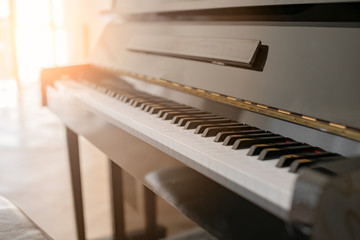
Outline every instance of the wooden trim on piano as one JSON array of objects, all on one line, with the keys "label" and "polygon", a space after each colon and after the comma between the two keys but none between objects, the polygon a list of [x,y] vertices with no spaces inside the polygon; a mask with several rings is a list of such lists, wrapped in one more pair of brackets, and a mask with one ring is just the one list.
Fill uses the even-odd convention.
[{"label": "wooden trim on piano", "polygon": [[197,96],[233,106],[246,110],[294,123],[336,135],[348,138],[353,140],[360,141],[360,129],[356,129],[342,124],[330,122],[325,120],[315,118],[311,116],[307,116],[282,109],[275,108],[270,106],[228,96],[222,94],[188,86],[160,78],[156,78],[118,69],[108,68],[101,66],[94,66],[104,71],[127,76],[162,86],[179,91],[191,94]]},{"label": "wooden trim on piano", "polygon": [[79,64],[80,65],[57,66],[59,67],[46,68],[42,69],[40,76],[41,87],[42,99],[42,106],[47,106],[46,87],[53,84],[56,80],[77,79],[81,78],[85,72],[95,79],[106,76],[106,72],[97,70],[90,64]]},{"label": "wooden trim on piano", "polygon": [[53,85],[53,82],[64,78],[69,78],[76,79],[86,69],[91,69],[90,64],[85,64],[81,65],[76,65],[64,66],[49,68],[43,68],[40,74],[41,89],[42,97],[42,106],[47,106],[46,86],[49,85]]}]

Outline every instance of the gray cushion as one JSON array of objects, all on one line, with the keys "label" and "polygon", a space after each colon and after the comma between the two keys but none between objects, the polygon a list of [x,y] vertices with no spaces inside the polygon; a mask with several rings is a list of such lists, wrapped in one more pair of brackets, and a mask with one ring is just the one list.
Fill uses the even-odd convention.
[{"label": "gray cushion", "polygon": [[8,200],[0,196],[0,240],[41,240],[52,239],[18,208]]}]

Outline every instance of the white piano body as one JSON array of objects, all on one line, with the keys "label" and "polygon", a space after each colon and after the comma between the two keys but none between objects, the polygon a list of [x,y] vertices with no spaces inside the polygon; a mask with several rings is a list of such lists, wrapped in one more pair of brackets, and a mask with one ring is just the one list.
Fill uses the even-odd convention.
[{"label": "white piano body", "polygon": [[[233,0],[221,1],[210,0],[196,1],[137,0],[133,1],[115,1],[113,10],[108,12],[114,18],[105,29],[93,54],[89,64],[44,70],[42,77],[44,102],[62,119],[70,132],[83,136],[104,152],[113,162],[189,216],[201,219],[199,225],[221,239],[238,238],[237,231],[225,233],[217,232],[228,228],[209,229],[214,226],[202,218],[173,199],[166,184],[161,182],[161,174],[168,169],[184,169],[183,164],[191,168],[221,188],[250,202],[281,222],[299,224],[300,234],[312,238],[325,239],[329,236],[342,239],[359,234],[359,228],[346,232],[346,221],[342,221],[336,232],[331,230],[324,233],[321,226],[312,230],[319,217],[317,208],[324,190],[316,192],[319,187],[333,184],[333,175],[320,176],[321,180],[299,180],[299,173],[289,172],[289,167],[276,168],[279,158],[259,162],[258,156],[247,156],[249,148],[237,150],[214,141],[215,137],[205,137],[194,133],[195,129],[187,130],[141,109],[145,98],[153,105],[169,100],[266,131],[348,158],[360,156],[360,80],[360,19],[357,13],[360,8],[358,1],[237,1]],[[342,159],[346,170],[339,168],[340,174],[354,180],[354,186],[359,185],[359,163]],[[345,200],[335,213],[351,210],[357,217],[360,212],[359,204],[351,204],[359,197],[355,190],[350,201]],[[137,148],[148,149],[145,156],[138,153]],[[124,151],[134,159],[123,159]],[[302,197],[307,189],[310,200]],[[123,99],[132,94],[132,101]],[[152,101],[149,96],[160,97]],[[218,212],[219,218],[225,217]]]}]

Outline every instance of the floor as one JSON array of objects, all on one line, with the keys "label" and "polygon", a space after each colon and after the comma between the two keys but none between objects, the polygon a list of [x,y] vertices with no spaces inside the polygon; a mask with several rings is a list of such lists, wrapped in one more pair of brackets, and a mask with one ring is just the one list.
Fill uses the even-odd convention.
[{"label": "floor", "polygon": [[[59,119],[46,108],[41,107],[38,83],[25,87],[18,93],[15,83],[11,81],[0,81],[0,195],[7,198],[18,206],[51,236],[55,239],[61,239],[71,240],[76,239],[68,165],[65,144],[64,127]],[[80,146],[81,160],[87,239],[109,239],[112,233],[110,217],[108,175],[108,162],[104,155],[84,139],[80,139]],[[192,223],[160,199],[158,203],[160,215],[159,222],[167,227],[170,233],[175,233],[193,227]],[[137,229],[142,223],[142,219],[131,207],[126,206],[127,218],[127,230]]]}]

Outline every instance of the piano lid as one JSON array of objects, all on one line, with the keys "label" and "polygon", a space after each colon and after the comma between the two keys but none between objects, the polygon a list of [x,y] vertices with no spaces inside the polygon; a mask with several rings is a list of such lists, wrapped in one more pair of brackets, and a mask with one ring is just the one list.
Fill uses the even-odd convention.
[{"label": "piano lid", "polygon": [[137,14],[142,13],[161,12],[180,11],[189,10],[212,9],[222,8],[239,7],[269,6],[284,5],[307,4],[331,3],[335,3],[358,2],[355,0],[129,0],[131,1],[123,0],[115,0],[115,8],[113,12],[124,14]]}]

